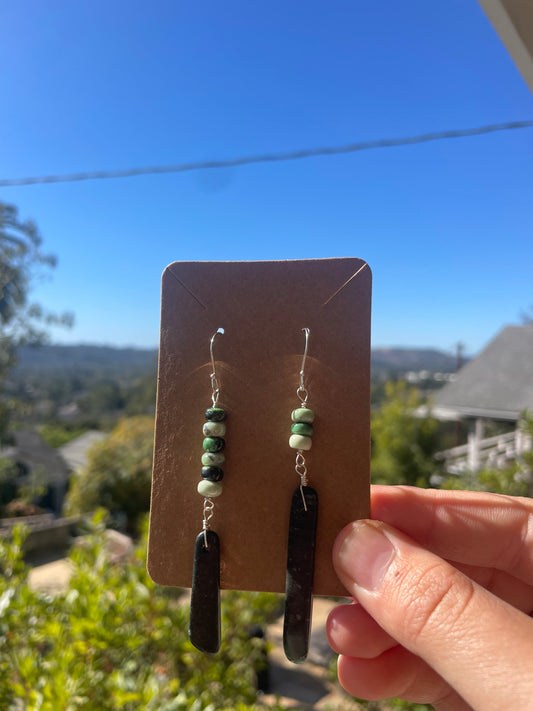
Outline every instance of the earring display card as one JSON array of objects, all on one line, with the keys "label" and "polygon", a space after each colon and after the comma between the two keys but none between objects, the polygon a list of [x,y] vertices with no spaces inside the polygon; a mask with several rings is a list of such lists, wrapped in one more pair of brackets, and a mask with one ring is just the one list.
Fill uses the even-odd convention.
[{"label": "earring display card", "polygon": [[226,331],[217,337],[214,351],[220,390],[219,406],[228,410],[223,491],[216,499],[211,527],[220,539],[220,588],[284,593],[291,500],[300,480],[295,471],[295,450],[290,448],[291,412],[300,405],[296,394],[305,340],[302,328],[310,328],[309,350],[305,368],[308,405],[315,413],[312,450],[305,452],[309,486],[318,491],[319,505],[315,560],[314,595],[347,595],[332,567],[331,554],[334,538],[345,524],[370,515],[370,342],[371,270],[361,258],[264,262],[175,262],[163,273],[157,409],[148,558],[148,571],[155,582],[164,586],[191,587],[195,541],[202,528],[203,498],[196,492],[201,470],[204,412],[211,403],[209,340],[219,327]]}]

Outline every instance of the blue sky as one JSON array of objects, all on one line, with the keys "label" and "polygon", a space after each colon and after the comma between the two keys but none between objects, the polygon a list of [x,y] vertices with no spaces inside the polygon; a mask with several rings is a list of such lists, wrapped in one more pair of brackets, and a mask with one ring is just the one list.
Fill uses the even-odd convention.
[{"label": "blue sky", "polygon": [[[3,7],[0,28],[0,139],[0,178],[177,163],[394,137],[533,118],[533,97],[476,0],[303,1],[258,3],[241,0],[188,2],[18,0]],[[160,274],[174,260],[247,260],[354,256],[366,259],[374,272],[373,346],[432,346],[447,350],[461,340],[470,354],[479,350],[504,324],[513,323],[533,304],[532,173],[533,128],[505,133],[345,155],[192,173],[0,189],[0,200],[17,205],[23,218],[32,217],[40,227],[45,248],[60,259],[52,279],[37,284],[33,295],[51,309],[75,311],[77,325],[69,332],[53,332],[54,341],[156,346],[158,342]]]}]

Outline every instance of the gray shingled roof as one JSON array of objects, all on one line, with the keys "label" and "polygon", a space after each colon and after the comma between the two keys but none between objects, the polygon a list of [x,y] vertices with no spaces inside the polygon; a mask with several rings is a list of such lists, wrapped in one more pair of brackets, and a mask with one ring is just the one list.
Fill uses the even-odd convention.
[{"label": "gray shingled roof", "polygon": [[82,468],[86,463],[88,450],[97,442],[99,442],[108,437],[106,433],[94,430],[90,430],[72,440],[59,448],[59,453],[68,467],[69,471],[76,471]]},{"label": "gray shingled roof", "polygon": [[0,455],[25,465],[30,472],[42,472],[47,483],[67,482],[68,478],[68,471],[64,461],[56,450],[50,447],[36,430],[28,428],[28,429],[13,431],[15,445],[1,450]]},{"label": "gray shingled roof", "polygon": [[476,358],[472,360],[460,370],[455,381],[449,383],[435,395],[433,413],[437,416],[475,416],[502,419],[517,420],[523,410],[533,410],[533,325],[525,326],[509,326],[503,329]]}]

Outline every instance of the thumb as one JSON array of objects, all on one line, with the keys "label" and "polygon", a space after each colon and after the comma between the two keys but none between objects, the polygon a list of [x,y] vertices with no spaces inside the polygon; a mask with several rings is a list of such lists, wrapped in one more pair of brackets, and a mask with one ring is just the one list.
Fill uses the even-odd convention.
[{"label": "thumb", "polygon": [[527,708],[531,702],[533,662],[533,620],[493,595],[469,579],[448,563],[422,548],[402,533],[385,524],[374,521],[359,521],[349,525],[339,534],[334,547],[333,560],[339,577],[347,589],[388,634],[404,647],[427,662],[438,673],[475,709],[508,709],[511,696],[515,708]]}]

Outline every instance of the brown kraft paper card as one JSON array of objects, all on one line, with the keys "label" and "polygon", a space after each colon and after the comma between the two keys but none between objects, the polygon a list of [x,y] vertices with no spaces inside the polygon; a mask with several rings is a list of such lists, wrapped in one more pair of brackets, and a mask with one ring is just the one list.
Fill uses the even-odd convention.
[{"label": "brown kraft paper card", "polygon": [[228,410],[222,496],[216,497],[211,529],[220,536],[222,589],[284,592],[289,519],[292,494],[301,481],[295,471],[296,451],[288,446],[292,410],[300,406],[296,392],[305,344],[304,328],[311,329],[304,377],[309,394],[308,405],[315,413],[312,450],[305,452],[309,485],[317,491],[319,503],[314,586],[315,595],[346,595],[330,561],[334,537],[350,521],[369,517],[370,443],[370,342],[371,270],[361,258],[259,262],[175,262],[163,273],[157,409],[148,558],[148,571],[157,584],[190,588],[195,539],[202,528],[203,498],[196,492],[201,470],[204,412],[211,404],[209,340],[219,327],[226,331],[215,338],[214,355],[220,388],[219,406]]}]

